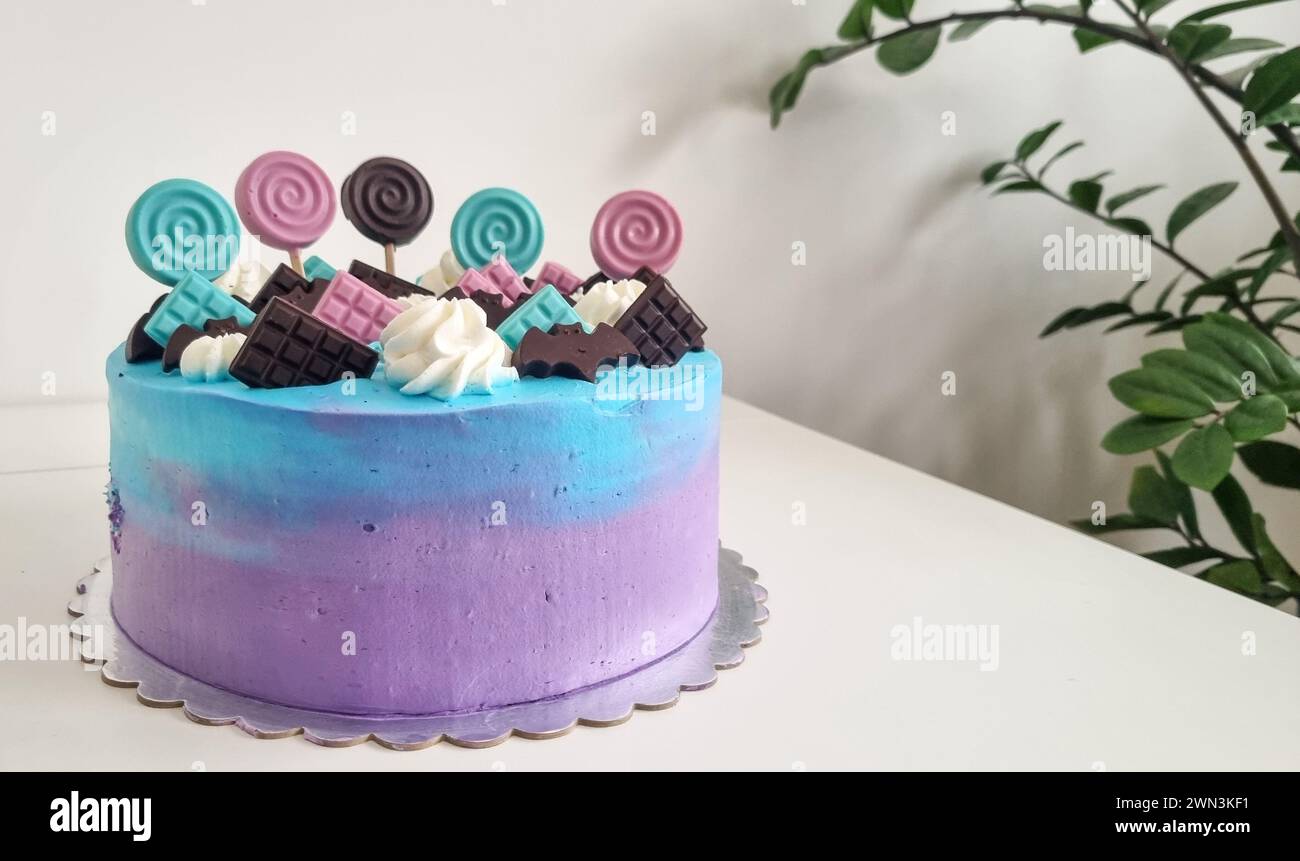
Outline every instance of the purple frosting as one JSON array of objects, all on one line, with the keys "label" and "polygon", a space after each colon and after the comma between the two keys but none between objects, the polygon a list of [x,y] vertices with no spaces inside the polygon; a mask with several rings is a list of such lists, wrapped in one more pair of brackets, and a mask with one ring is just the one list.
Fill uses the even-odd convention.
[{"label": "purple frosting", "polygon": [[113,612],[127,635],[158,659],[202,681],[270,702],[352,714],[433,714],[537,700],[617,677],[660,659],[693,638],[709,620],[717,601],[717,441],[721,367],[708,351],[686,357],[696,372],[694,382],[662,372],[667,398],[608,400],[583,381],[526,378],[498,394],[443,401],[400,396],[379,378],[305,389],[251,390],[233,381],[203,385],[162,374],[157,363],[127,365],[120,349],[109,358],[112,475],[120,510],[114,561]]}]

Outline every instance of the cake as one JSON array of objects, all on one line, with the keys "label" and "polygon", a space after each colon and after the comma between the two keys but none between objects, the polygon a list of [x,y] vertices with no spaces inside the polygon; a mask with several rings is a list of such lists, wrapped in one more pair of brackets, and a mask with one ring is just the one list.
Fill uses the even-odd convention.
[{"label": "cake", "polygon": [[[206,684],[261,701],[322,712],[369,716],[432,715],[482,710],[555,697],[640,670],[687,644],[707,626],[718,603],[718,439],[722,365],[703,344],[704,326],[665,275],[664,249],[617,259],[592,230],[600,277],[583,280],[553,261],[525,282],[540,249],[540,236],[517,236],[485,258],[453,230],[454,265],[443,263],[414,283],[360,261],[338,270],[313,257],[301,273],[280,265],[250,299],[215,282],[219,267],[141,268],[169,287],[108,358],[113,616],[122,634],[159,662]],[[352,222],[365,218],[346,198],[366,176],[365,164],[343,182],[343,210]],[[235,201],[250,233],[258,219]],[[485,304],[508,312],[490,326]],[[296,234],[290,256],[315,239]]]}]

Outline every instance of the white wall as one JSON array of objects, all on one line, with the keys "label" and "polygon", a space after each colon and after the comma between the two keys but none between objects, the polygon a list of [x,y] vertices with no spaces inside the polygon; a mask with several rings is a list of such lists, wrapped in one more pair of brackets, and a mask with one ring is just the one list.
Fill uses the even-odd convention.
[{"label": "white wall", "polygon": [[[868,54],[812,74],[799,107],[776,133],[767,128],[766,92],[807,47],[829,43],[850,0],[507,1],[254,3],[249,0],[27,3],[0,8],[0,74],[8,84],[1,132],[7,165],[0,232],[4,260],[0,403],[40,402],[42,373],[54,371],[60,400],[103,398],[102,360],[160,289],[132,266],[122,242],[122,220],[135,195],[159,178],[190,175],[229,193],[242,166],[271,147],[297,149],[316,159],[338,180],[369,155],[394,154],[415,162],[430,179],[439,203],[429,230],[399,254],[399,269],[413,278],[445,249],[451,214],[468,193],[487,184],[516,186],[538,202],[549,230],[546,254],[584,272],[592,268],[585,237],[596,206],[617,189],[649,186],[678,203],[688,238],[673,279],[711,326],[707,341],[725,357],[729,393],[875,451],[1057,520],[1085,514],[1094,498],[1122,507],[1129,463],[1100,452],[1096,441],[1124,412],[1103,385],[1152,344],[1140,335],[1075,332],[1039,342],[1035,333],[1063,307],[1120,295],[1128,276],[1044,272],[1041,239],[1070,225],[1097,229],[1038,196],[987,197],[972,180],[981,165],[1010,151],[1024,131],[1054,118],[1068,120],[1057,142],[1084,137],[1089,146],[1059,167],[1060,181],[1114,167],[1116,188],[1161,181],[1172,188],[1134,210],[1158,225],[1181,195],[1214,180],[1240,179],[1239,193],[1182,237],[1179,245],[1205,268],[1218,268],[1272,233],[1267,213],[1230,150],[1169,69],[1120,45],[1079,56],[1066,28],[998,22],[969,42],[943,45],[930,65],[902,80],[884,72]],[[1295,39],[1300,17],[1293,2],[1233,16],[1243,34]],[[341,219],[315,250],[335,263],[381,255]],[[918,0],[918,15],[1002,4]],[[940,374],[957,373],[958,396],[940,396]],[[794,241],[807,242],[807,266],[789,263]],[[43,111],[56,112],[57,135],[41,135]],[[956,112],[957,135],[941,134],[942,112]],[[345,110],[357,115],[357,135],[339,133]],[[1300,199],[1294,173],[1281,183],[1294,207]],[[656,113],[657,135],[642,135],[644,111]],[[1173,272],[1158,260],[1157,281]]]}]

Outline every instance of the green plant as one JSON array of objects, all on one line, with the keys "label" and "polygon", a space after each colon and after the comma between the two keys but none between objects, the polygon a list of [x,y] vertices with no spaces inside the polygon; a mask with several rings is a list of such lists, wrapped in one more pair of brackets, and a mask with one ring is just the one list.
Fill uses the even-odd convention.
[{"label": "green plant", "polygon": [[[995,193],[1040,193],[1097,220],[1116,233],[1145,238],[1181,270],[1149,303],[1139,304],[1145,280],[1113,300],[1065,310],[1045,327],[1041,336],[1108,320],[1107,332],[1143,328],[1149,335],[1178,333],[1184,348],[1164,348],[1143,355],[1140,366],[1108,381],[1112,395],[1135,413],[1105,434],[1102,448],[1117,455],[1153,451],[1156,464],[1137,467],[1132,476],[1128,513],[1074,522],[1080,529],[1097,534],[1139,529],[1173,530],[1184,543],[1145,556],[1274,606],[1300,594],[1300,576],[1269,538],[1265,522],[1230,471],[1236,461],[1266,484],[1300,491],[1300,447],[1270,437],[1300,430],[1300,365],[1282,339],[1300,331],[1300,297],[1262,293],[1275,282],[1300,280],[1300,214],[1292,216],[1249,144],[1257,128],[1267,131],[1266,149],[1281,154],[1280,172],[1300,172],[1300,147],[1292,128],[1300,124],[1300,51],[1267,39],[1235,36],[1221,17],[1282,0],[1240,0],[1209,6],[1166,25],[1151,20],[1174,0],[1113,0],[1104,7],[1089,0],[1066,7],[1016,2],[1007,8],[917,19],[913,0],[856,0],[837,32],[842,43],[808,51],[770,91],[772,127],[794,106],[811,71],[873,48],[882,67],[899,75],[917,70],[933,56],[946,29],[950,43],[968,39],[996,19],[1019,19],[1070,27],[1079,52],[1088,53],[1109,43],[1124,44],[1157,57],[1181,79],[1241,160],[1278,228],[1267,242],[1214,273],[1194,263],[1176,241],[1182,232],[1237,190],[1237,182],[1216,182],[1186,196],[1170,210],[1162,239],[1129,207],[1164,188],[1152,183],[1106,195],[1107,172],[1053,187],[1047,171],[1084,143],[1071,141],[1043,160],[1039,154],[1063,124],[1058,120],[1027,134],[1009,157],[986,166],[979,179]],[[1242,549],[1234,553],[1208,544],[1200,529],[1194,490],[1208,492]],[[1255,57],[1232,71],[1216,72],[1208,64],[1242,53]],[[1103,20],[1095,12],[1112,6],[1124,21]],[[895,22],[885,34],[875,30],[881,18]]]}]

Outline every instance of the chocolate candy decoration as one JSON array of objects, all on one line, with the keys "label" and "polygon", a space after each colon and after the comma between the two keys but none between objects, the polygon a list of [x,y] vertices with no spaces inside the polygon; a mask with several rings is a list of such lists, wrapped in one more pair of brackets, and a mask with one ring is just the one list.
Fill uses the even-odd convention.
[{"label": "chocolate candy decoration", "polygon": [[358,260],[353,260],[348,269],[349,274],[391,299],[396,299],[415,294],[434,296],[432,292]]},{"label": "chocolate candy decoration", "polygon": [[626,336],[607,324],[601,323],[590,333],[585,332],[580,324],[555,325],[548,334],[537,328],[530,329],[525,333],[514,354],[513,365],[521,376],[545,377],[559,376],[596,383],[596,372],[603,365],[615,365],[625,358],[631,363],[638,361],[637,349]]},{"label": "chocolate candy decoration", "polygon": [[210,319],[205,321],[202,334],[214,337],[238,333],[247,334],[250,327],[242,324],[233,316],[221,319]]},{"label": "chocolate candy decoration", "polygon": [[144,326],[166,297],[165,292],[155,299],[148,312],[142,315],[132,327],[128,335],[125,346],[125,360],[129,363],[140,363],[159,360],[164,356],[164,348],[145,333]]},{"label": "chocolate candy decoration", "polygon": [[456,286],[449,289],[442,294],[441,299],[450,301],[469,298],[460,287]]},{"label": "chocolate candy decoration", "polygon": [[676,364],[687,352],[704,348],[703,335],[707,327],[673,288],[668,279],[644,269],[637,271],[637,275],[653,276],[640,296],[616,322],[615,327],[634,344],[645,365],[654,366]]},{"label": "chocolate candy decoration", "polygon": [[169,338],[162,357],[162,371],[169,373],[178,368],[184,350],[195,340],[204,336],[204,331],[187,324],[182,324],[175,329]]},{"label": "chocolate candy decoration", "polygon": [[468,297],[473,301],[485,312],[488,327],[494,330],[511,315],[513,308],[505,306],[505,297],[500,294],[486,291],[477,291]]},{"label": "chocolate candy decoration", "polygon": [[231,363],[230,375],[253,388],[278,388],[327,384],[343,378],[345,373],[352,372],[358,379],[372,376],[379,359],[378,353],[331,327],[280,297],[274,297],[253,324],[244,345]]},{"label": "chocolate candy decoration", "polygon": [[256,312],[260,313],[275,296],[285,297],[297,290],[311,292],[311,284],[306,278],[295,271],[288,265],[283,263],[278,265],[250,303],[250,307]]},{"label": "chocolate candy decoration", "polygon": [[343,182],[340,195],[344,215],[364,237],[381,244],[398,246],[408,244],[424,229],[433,214],[434,202],[430,187],[421,173],[407,162],[392,157],[378,157],[363,162]]}]

